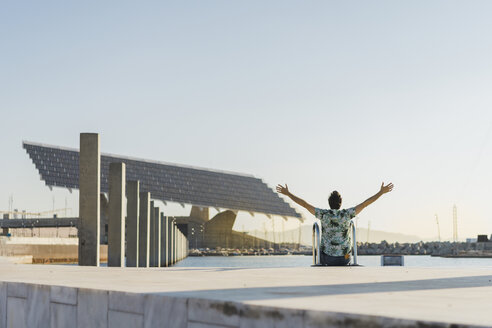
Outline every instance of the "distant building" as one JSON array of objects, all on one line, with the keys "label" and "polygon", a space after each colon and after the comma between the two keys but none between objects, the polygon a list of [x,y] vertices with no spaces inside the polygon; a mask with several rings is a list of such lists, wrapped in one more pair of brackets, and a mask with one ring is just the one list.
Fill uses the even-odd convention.
[{"label": "distant building", "polygon": [[477,238],[477,242],[488,242],[489,240],[487,236],[488,235],[478,235]]}]

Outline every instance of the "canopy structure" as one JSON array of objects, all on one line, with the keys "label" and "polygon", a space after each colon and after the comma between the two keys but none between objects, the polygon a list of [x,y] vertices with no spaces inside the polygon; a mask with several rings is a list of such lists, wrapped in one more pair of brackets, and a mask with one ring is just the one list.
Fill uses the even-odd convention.
[{"label": "canopy structure", "polygon": [[[114,162],[125,162],[126,168],[127,180],[139,180],[141,191],[150,192],[153,199],[203,207],[221,208],[236,211],[242,211],[302,219],[300,214],[291,207],[260,179],[250,175],[208,169],[107,154],[101,154],[101,192],[108,192],[108,181],[109,163]],[[50,187],[59,187],[71,189],[78,189],[79,183],[79,150],[24,141],[23,146],[35,165],[46,185]]]}]

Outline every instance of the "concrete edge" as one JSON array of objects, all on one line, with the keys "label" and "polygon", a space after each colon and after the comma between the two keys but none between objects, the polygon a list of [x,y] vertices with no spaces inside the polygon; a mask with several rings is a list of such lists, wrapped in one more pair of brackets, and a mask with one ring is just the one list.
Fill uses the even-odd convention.
[{"label": "concrete edge", "polygon": [[[0,328],[9,326],[13,321],[21,318],[13,305],[9,306],[9,301],[18,301],[23,298],[29,306],[31,315],[25,317],[27,328],[34,322],[44,322],[48,325],[54,321],[75,325],[87,320],[79,315],[74,318],[72,313],[93,313],[97,309],[99,321],[102,326],[111,326],[122,320],[134,320],[136,327],[159,327],[165,321],[172,327],[182,327],[206,325],[229,327],[249,327],[256,326],[317,328],[322,327],[363,327],[444,328],[487,327],[478,325],[403,319],[391,317],[338,312],[320,311],[268,306],[240,302],[180,296],[165,292],[143,293],[114,291],[101,289],[27,283],[21,282],[0,282]],[[48,290],[48,297],[39,297],[39,289]],[[54,308],[47,316],[45,308]],[[169,317],[174,318],[170,323]]]}]

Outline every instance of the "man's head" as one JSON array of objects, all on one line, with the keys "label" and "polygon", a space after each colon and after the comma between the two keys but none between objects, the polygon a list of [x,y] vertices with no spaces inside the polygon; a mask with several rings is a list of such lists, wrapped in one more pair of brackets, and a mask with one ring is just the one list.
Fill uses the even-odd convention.
[{"label": "man's head", "polygon": [[331,209],[340,209],[342,204],[342,198],[339,192],[337,191],[333,191],[329,197],[328,200],[329,204]]}]

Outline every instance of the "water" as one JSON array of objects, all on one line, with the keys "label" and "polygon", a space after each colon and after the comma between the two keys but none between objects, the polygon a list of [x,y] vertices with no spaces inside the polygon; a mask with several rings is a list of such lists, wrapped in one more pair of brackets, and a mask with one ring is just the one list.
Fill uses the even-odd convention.
[{"label": "water", "polygon": [[[224,257],[220,256],[196,257],[189,257],[181,261],[174,265],[176,267],[244,267],[253,268],[286,267],[307,267],[311,265],[313,261],[311,256],[299,255],[279,255],[277,256],[234,256]],[[414,256],[410,255],[404,257],[404,264],[408,267],[468,267],[492,267],[492,258],[446,258],[426,256]],[[380,266],[380,256],[359,256],[358,259],[359,264],[368,267]]]}]

